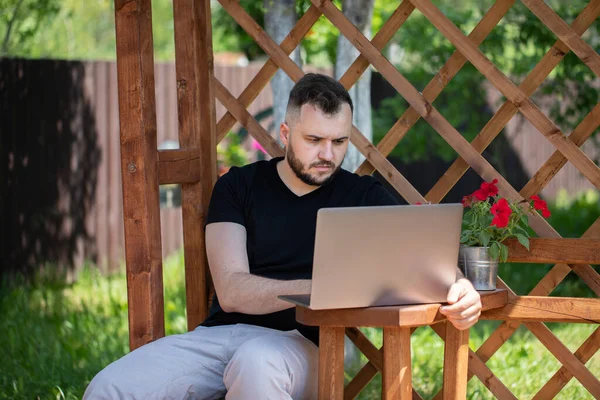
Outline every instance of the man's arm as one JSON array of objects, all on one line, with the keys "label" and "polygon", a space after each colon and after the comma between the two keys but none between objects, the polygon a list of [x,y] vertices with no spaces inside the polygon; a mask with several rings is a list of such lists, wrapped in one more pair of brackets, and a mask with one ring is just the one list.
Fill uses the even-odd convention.
[{"label": "man's arm", "polygon": [[236,312],[248,314],[265,314],[280,311],[294,306],[289,303],[278,299],[277,295],[290,294],[301,294],[310,293],[311,287],[311,280],[297,280],[281,281],[252,275],[249,270],[249,264],[246,246],[246,230],[244,226],[231,222],[210,223],[206,227],[206,246],[209,265],[218,298],[220,305],[225,312]]}]

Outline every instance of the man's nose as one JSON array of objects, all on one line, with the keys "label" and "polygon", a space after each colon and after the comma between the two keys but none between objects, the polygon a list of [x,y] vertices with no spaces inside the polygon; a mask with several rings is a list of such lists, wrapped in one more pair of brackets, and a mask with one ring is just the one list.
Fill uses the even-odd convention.
[{"label": "man's nose", "polygon": [[332,143],[328,142],[323,145],[319,154],[320,159],[324,160],[329,161],[333,160],[333,147]]}]

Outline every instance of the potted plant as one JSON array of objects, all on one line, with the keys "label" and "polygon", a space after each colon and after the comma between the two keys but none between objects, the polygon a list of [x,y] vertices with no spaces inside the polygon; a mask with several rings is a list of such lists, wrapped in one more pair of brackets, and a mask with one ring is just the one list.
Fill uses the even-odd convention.
[{"label": "potted plant", "polygon": [[470,195],[464,197],[462,201],[465,210],[463,218],[463,228],[461,234],[459,256],[459,267],[467,279],[471,280],[476,290],[494,290],[496,286],[496,278],[499,261],[505,262],[508,257],[508,249],[504,242],[507,238],[516,238],[520,244],[529,249],[528,214],[539,210],[544,218],[548,218],[550,214],[546,202],[536,196],[531,196],[529,200],[523,200],[519,202],[512,202],[498,195],[497,178],[490,182],[483,182],[478,190]]}]

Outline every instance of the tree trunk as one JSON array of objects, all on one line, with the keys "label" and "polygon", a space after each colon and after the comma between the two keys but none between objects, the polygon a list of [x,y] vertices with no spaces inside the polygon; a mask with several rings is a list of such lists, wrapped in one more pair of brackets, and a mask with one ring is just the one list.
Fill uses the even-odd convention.
[{"label": "tree trunk", "polygon": [[[264,0],[265,16],[265,28],[267,33],[276,43],[280,44],[296,24],[297,18],[295,8],[296,0]],[[287,100],[294,83],[282,70],[279,69],[271,81],[271,86],[273,97],[273,124],[276,137],[279,143],[279,126],[284,121],[287,104]],[[291,57],[294,62],[301,67],[300,45],[292,52]]]},{"label": "tree trunk", "polygon": [[[370,90],[371,80],[371,71],[369,67],[363,74],[356,84],[349,91],[350,95],[353,101],[354,109],[353,121],[355,126],[363,133],[366,138],[372,141],[372,129],[371,106]],[[342,10],[344,14],[368,39],[371,39],[371,23],[373,12],[374,0],[342,0]],[[335,70],[335,76],[338,80],[360,54],[352,44],[340,33],[337,46]],[[364,156],[351,144],[349,147],[345,160],[342,166],[349,171],[354,172],[364,160]]]}]

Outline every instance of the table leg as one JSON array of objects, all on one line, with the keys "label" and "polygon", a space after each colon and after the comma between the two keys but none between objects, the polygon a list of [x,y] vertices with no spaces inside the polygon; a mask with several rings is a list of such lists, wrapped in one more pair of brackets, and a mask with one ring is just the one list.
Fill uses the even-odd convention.
[{"label": "table leg", "polygon": [[345,327],[320,327],[319,344],[319,363],[318,386],[318,400],[342,400],[344,393],[344,345]]},{"label": "table leg", "polygon": [[467,378],[468,372],[469,348],[468,344],[469,336],[469,330],[457,330],[449,321],[446,324],[445,344],[444,359],[444,373],[443,396],[444,400],[457,399],[466,399]]},{"label": "table leg", "polygon": [[383,330],[383,371],[382,398],[386,400],[395,399],[412,399],[412,380],[410,340],[411,332],[411,328],[391,327],[385,327]]}]

